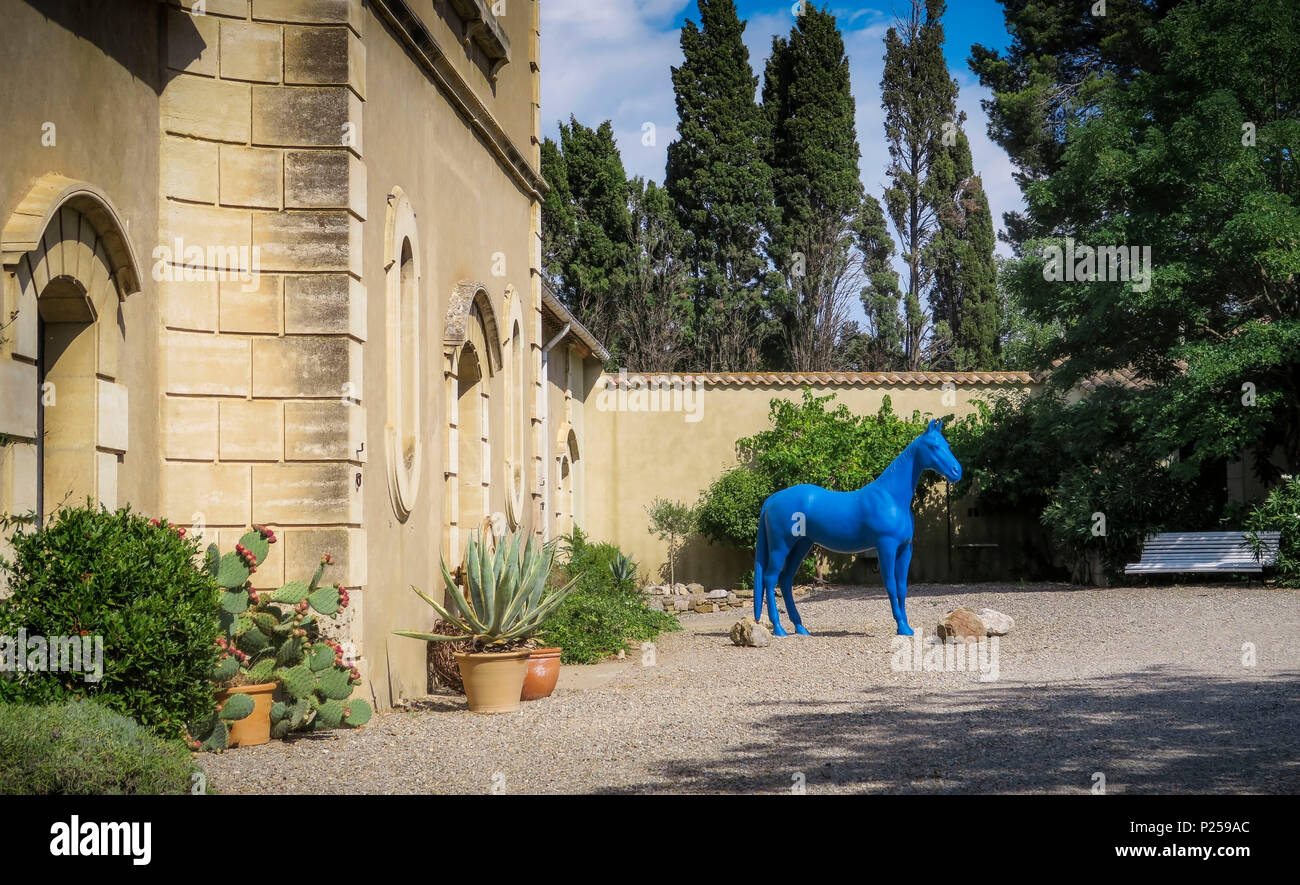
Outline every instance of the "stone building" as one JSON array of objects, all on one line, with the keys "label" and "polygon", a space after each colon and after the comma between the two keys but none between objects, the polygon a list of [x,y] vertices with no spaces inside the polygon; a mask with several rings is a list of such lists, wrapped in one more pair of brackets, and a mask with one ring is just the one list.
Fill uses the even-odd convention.
[{"label": "stone building", "polygon": [[457,562],[470,532],[495,521],[548,534],[571,525],[580,506],[581,398],[606,354],[540,284],[538,0],[0,0],[0,127],[6,148],[0,174],[4,318],[0,372],[0,510],[17,514],[90,499],[170,519],[230,548],[244,525],[269,523],[281,539],[255,577],[266,586],[309,574],[324,551],[335,556],[332,578],[353,589],[344,632],[378,706],[425,691],[425,649],[391,630],[428,627],[431,612],[409,587],[440,590],[439,555]]}]

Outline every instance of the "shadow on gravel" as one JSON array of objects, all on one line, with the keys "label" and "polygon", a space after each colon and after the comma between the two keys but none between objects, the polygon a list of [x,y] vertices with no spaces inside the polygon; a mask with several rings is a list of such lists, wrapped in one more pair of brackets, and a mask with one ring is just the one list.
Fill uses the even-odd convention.
[{"label": "shadow on gravel", "polygon": [[1300,793],[1300,673],[1253,679],[1193,677],[1160,667],[1098,679],[1029,688],[987,683],[957,692],[926,692],[906,708],[884,690],[866,690],[862,703],[839,704],[833,713],[817,701],[782,702],[782,709],[797,709],[760,720],[749,743],[717,748],[721,760],[685,758],[651,766],[653,780],[601,793],[789,793],[797,771],[803,773],[809,794],[824,789],[887,793],[1089,793],[1095,772],[1104,772],[1108,793]]}]

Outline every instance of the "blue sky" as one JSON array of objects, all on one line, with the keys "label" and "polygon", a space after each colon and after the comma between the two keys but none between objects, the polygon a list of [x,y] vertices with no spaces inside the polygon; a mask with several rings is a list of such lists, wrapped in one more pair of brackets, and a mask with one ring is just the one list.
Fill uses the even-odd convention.
[{"label": "blue sky", "polygon": [[[543,0],[541,5],[543,134],[557,138],[557,121],[573,115],[590,127],[611,119],[628,174],[663,181],[667,147],[676,137],[676,115],[669,67],[682,63],[678,32],[687,18],[699,21],[696,0]],[[965,128],[971,143],[975,169],[983,177],[995,224],[1000,230],[1002,213],[1023,205],[1008,156],[987,137],[987,120],[979,101],[988,97],[966,65],[973,42],[1004,49],[1008,41],[1001,6],[994,0],[950,0],[945,18],[945,57],[960,87],[959,108],[967,113]],[[836,14],[850,61],[863,184],[878,199],[886,184],[884,171],[888,161],[879,96],[885,33],[907,0],[819,0]],[[744,36],[754,71],[760,77],[775,34],[787,35],[794,22],[793,0],[737,0],[740,16],[748,22]],[[644,144],[647,124],[653,125],[653,144]]]}]

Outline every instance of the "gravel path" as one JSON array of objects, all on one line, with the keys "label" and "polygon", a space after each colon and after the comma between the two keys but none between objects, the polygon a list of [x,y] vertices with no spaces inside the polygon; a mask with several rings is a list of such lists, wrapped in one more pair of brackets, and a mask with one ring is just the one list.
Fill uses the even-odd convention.
[{"label": "gravel path", "polygon": [[[662,636],[655,666],[642,667],[639,653],[603,684],[586,690],[563,689],[510,715],[469,715],[460,696],[429,696],[407,711],[377,716],[361,730],[332,732],[201,757],[213,786],[222,793],[622,793],[664,792],[787,793],[802,779],[808,793],[1085,793],[1102,771],[1108,793],[1299,793],[1300,781],[1300,592],[1255,585],[1093,589],[1059,585],[919,585],[911,588],[908,607],[912,626],[931,634],[943,613],[960,605],[995,608],[1016,618],[1016,629],[998,642],[998,679],[982,682],[976,672],[899,671],[891,668],[893,623],[880,588],[830,587],[802,599],[798,608],[815,636],[782,638],[763,650],[735,648],[726,637],[737,612],[683,616],[684,632]],[[1243,666],[1243,643],[1253,643],[1256,666]]]}]

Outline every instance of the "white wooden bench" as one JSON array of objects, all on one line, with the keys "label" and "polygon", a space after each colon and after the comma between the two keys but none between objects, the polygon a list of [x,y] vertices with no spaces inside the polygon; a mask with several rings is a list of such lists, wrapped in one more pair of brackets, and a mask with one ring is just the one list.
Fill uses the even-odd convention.
[{"label": "white wooden bench", "polygon": [[1263,545],[1259,559],[1246,541],[1246,533],[1240,531],[1212,532],[1178,532],[1153,535],[1148,538],[1139,562],[1126,564],[1125,574],[1210,573],[1262,573],[1263,569],[1276,563],[1280,542],[1280,532],[1259,532],[1258,536]]}]

